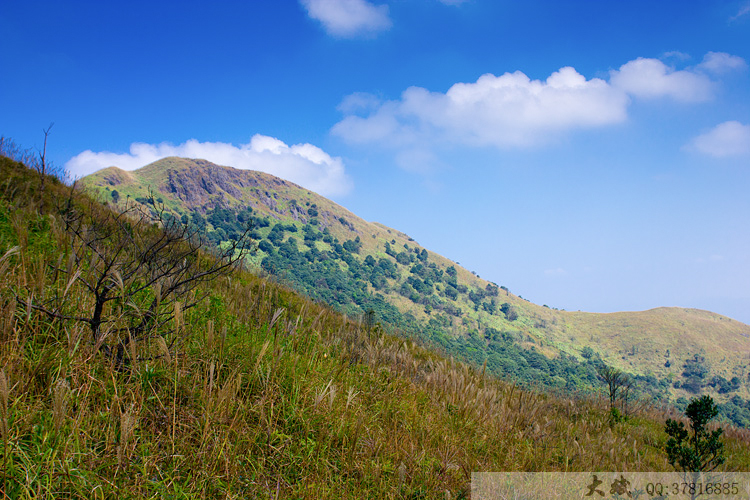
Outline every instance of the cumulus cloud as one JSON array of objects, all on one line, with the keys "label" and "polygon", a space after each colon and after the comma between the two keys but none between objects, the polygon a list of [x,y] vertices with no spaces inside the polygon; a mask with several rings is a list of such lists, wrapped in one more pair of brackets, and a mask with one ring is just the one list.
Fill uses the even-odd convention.
[{"label": "cumulus cloud", "polygon": [[417,87],[407,88],[398,99],[382,101],[374,96],[360,93],[345,98],[339,108],[345,116],[332,128],[332,133],[351,143],[376,144],[393,148],[398,152],[419,151],[421,159],[427,157],[423,152],[447,144],[496,147],[501,149],[532,146],[549,142],[572,130],[598,128],[624,122],[627,118],[629,104],[633,98],[669,98],[681,102],[697,102],[711,100],[716,83],[710,75],[744,67],[745,60],[728,54],[709,52],[698,66],[678,70],[657,59],[638,58],[609,73],[609,79],[594,78],[588,79],[571,67],[563,67],[543,80],[533,80],[520,71],[499,75],[485,74],[475,82],[455,84],[444,93]]},{"label": "cumulus cloud", "polygon": [[705,101],[711,98],[713,84],[709,77],[702,73],[694,70],[676,70],[668,66],[658,59],[639,58],[622,65],[618,70],[610,71],[610,83],[614,86],[633,96],[645,98],[651,98],[670,97],[680,101],[693,102]]},{"label": "cumulus cloud", "polygon": [[746,61],[740,57],[721,52],[708,52],[704,57],[701,63],[696,66],[678,70],[657,59],[645,58],[639,58],[623,65],[617,70],[610,71],[610,83],[614,86],[633,96],[644,98],[654,98],[669,97],[679,101],[690,102],[697,102],[711,100],[715,84],[708,74],[720,74],[747,67]]},{"label": "cumulus cloud", "polygon": [[474,83],[456,83],[445,93],[431,92],[421,87],[412,87],[403,92],[400,100],[385,102],[366,116],[351,114],[334,126],[333,133],[355,143],[386,141],[396,146],[431,140],[500,147],[525,146],[545,141],[552,135],[569,129],[594,127],[621,122],[626,118],[628,95],[597,78],[588,80],[572,68],[566,67],[555,72],[544,81],[532,80],[522,72],[506,73],[500,76],[485,74]]},{"label": "cumulus cloud", "polygon": [[325,196],[344,195],[352,189],[352,182],[345,172],[344,164],[340,158],[332,157],[321,149],[311,144],[299,144],[290,146],[278,139],[258,134],[252,137],[249,143],[236,146],[226,143],[191,140],[177,146],[166,143],[156,144],[132,143],[129,153],[120,153],[84,151],[67,162],[65,167],[72,177],[81,177],[110,166],[116,166],[125,170],[134,170],[166,157],[175,156],[207,160],[217,164],[241,169],[262,171],[286,179]]},{"label": "cumulus cloud", "polygon": [[698,64],[698,69],[706,70],[707,71],[718,74],[733,70],[743,69],[747,67],[746,61],[740,57],[721,52],[708,52],[699,66]]},{"label": "cumulus cloud", "polygon": [[706,133],[698,136],[693,139],[687,147],[690,149],[715,157],[725,157],[745,155],[750,154],[750,125],[744,125],[737,121],[728,121],[718,125]]},{"label": "cumulus cloud", "polygon": [[310,17],[322,23],[327,33],[335,37],[348,38],[372,35],[381,31],[388,30],[392,25],[389,15],[388,5],[375,5],[365,0],[300,0]]},{"label": "cumulus cloud", "polygon": [[340,112],[347,114],[372,111],[377,109],[382,103],[380,99],[374,95],[362,92],[357,92],[344,97],[344,98],[337,108]]}]

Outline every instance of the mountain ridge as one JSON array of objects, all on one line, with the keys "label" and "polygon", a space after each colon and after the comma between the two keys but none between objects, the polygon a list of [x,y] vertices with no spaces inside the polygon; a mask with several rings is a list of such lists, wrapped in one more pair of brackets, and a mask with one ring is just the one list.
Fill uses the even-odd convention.
[{"label": "mountain ridge", "polygon": [[[282,231],[281,245],[293,238],[301,256],[305,252],[336,256],[335,246],[348,242],[358,250],[348,255],[354,268],[364,263],[366,256],[393,263],[400,278],[387,278],[382,289],[365,281],[362,293],[382,296],[385,301],[424,324],[440,323],[439,327],[446,335],[443,346],[473,335],[489,344],[499,335],[512,337],[522,347],[535,349],[550,357],[565,355],[584,361],[587,348],[593,349],[605,362],[630,373],[656,377],[674,398],[693,394],[682,388],[684,368],[701,358],[710,375],[728,380],[737,377],[743,384],[734,392],[747,397],[750,342],[750,326],[709,311],[676,307],[660,307],[642,311],[599,313],[562,311],[534,304],[515,295],[506,288],[478,277],[450,259],[425,249],[405,233],[378,222],[368,222],[345,208],[303,187],[270,174],[219,166],[207,161],[168,157],[129,173],[113,166],[81,179],[84,185],[113,201],[112,193],[117,190],[120,200],[126,195],[146,203],[150,196],[157,197],[166,208],[184,216],[188,213],[215,214],[217,210],[251,209],[255,215],[299,232]],[[260,269],[270,255],[263,250],[253,263]],[[439,281],[449,269],[456,271],[452,282]],[[268,239],[270,230],[262,227],[258,233],[260,242]],[[707,378],[699,391],[714,392]],[[338,261],[342,271],[350,271],[350,264]],[[501,312],[497,309],[506,303],[512,311]],[[311,238],[297,242],[303,233]],[[266,244],[272,253],[278,249]],[[423,251],[428,256],[420,261]]]}]

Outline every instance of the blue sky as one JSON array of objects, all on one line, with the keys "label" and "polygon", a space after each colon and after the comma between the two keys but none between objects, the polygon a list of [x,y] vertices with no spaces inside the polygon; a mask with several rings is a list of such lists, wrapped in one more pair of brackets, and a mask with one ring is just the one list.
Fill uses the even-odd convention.
[{"label": "blue sky", "polygon": [[48,155],[76,177],[108,165],[134,169],[166,155],[201,157],[218,163],[272,172],[328,196],[367,220],[378,221],[408,233],[420,243],[537,303],[570,310],[605,312],[675,306],[708,309],[750,323],[750,1],[512,2],[493,0],[305,0],[140,2],[4,0],[0,16],[0,133],[27,147],[40,147],[44,129],[53,121]]}]

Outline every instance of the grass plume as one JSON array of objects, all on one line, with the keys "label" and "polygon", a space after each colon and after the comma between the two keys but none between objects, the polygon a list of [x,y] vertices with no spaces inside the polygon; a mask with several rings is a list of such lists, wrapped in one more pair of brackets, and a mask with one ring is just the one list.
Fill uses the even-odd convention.
[{"label": "grass plume", "polygon": [[[365,325],[246,271],[236,271],[230,278],[204,282],[197,290],[204,298],[189,309],[175,301],[172,320],[153,332],[153,337],[132,343],[131,363],[119,367],[104,357],[84,328],[41,312],[28,304],[48,304],[64,318],[95,304],[82,281],[66,270],[71,241],[57,228],[55,205],[48,201],[42,217],[33,196],[34,176],[0,158],[0,179],[15,175],[13,185],[0,184],[0,276],[0,425],[5,494],[15,498],[155,498],[171,496],[193,498],[467,498],[472,471],[503,470],[513,471],[671,470],[664,452],[664,421],[675,416],[660,408],[641,408],[627,421],[611,424],[606,400],[574,397],[525,390],[427,349],[410,340]],[[726,433],[727,470],[750,468],[750,432],[729,428]],[[68,188],[49,182],[46,192],[64,199]],[[150,297],[159,295],[158,288],[141,291]],[[33,290],[20,302],[14,294]],[[118,335],[117,325],[108,325],[110,335]]]}]

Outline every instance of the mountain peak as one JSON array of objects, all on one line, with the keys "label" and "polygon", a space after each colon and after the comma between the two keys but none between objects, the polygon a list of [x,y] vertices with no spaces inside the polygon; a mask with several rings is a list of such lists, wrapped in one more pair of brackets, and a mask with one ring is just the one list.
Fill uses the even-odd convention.
[{"label": "mountain peak", "polygon": [[[82,182],[106,197],[115,185],[120,195],[148,204],[149,196],[157,197],[169,210],[205,225],[218,244],[227,239],[241,211],[260,222],[254,234],[261,248],[251,265],[278,276],[300,290],[320,300],[333,301],[349,314],[361,314],[380,303],[381,315],[402,318],[397,321],[445,349],[465,349],[468,341],[479,365],[507,340],[555,359],[562,354],[582,360],[591,348],[609,364],[631,373],[677,381],[682,375],[682,365],[698,355],[704,356],[714,376],[732,379],[745,363],[742,353],[750,352],[750,326],[710,312],[678,308],[658,308],[647,311],[600,314],[562,311],[530,303],[505,288],[480,278],[449,259],[423,248],[407,234],[381,224],[368,222],[330,200],[293,183],[265,173],[220,166],[204,160],[168,157],[129,173],[113,167],[84,178]],[[494,370],[520,370],[520,365],[490,364]]]}]

